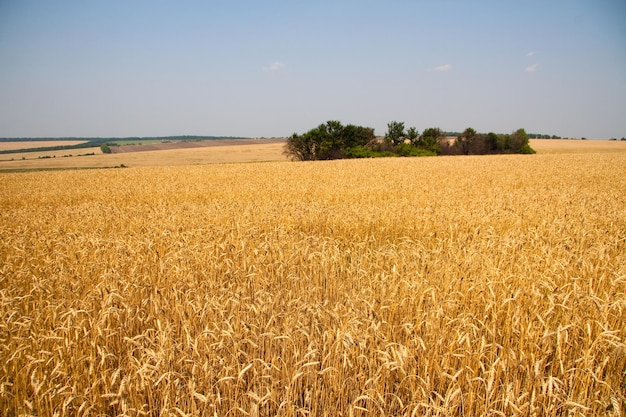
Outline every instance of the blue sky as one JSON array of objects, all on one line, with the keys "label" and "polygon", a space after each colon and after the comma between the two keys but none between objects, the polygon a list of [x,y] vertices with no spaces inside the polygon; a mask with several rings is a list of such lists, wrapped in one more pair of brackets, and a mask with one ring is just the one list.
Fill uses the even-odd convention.
[{"label": "blue sky", "polygon": [[622,0],[463,1],[459,0],[317,1],[70,1],[0,0],[0,137],[86,137],[194,135],[286,136],[296,132],[302,133],[330,119],[372,127],[384,135],[388,121],[398,120],[421,131],[429,126],[460,131],[470,126],[479,131],[510,132],[522,126],[528,131],[574,137],[605,138],[626,136],[626,3]]}]

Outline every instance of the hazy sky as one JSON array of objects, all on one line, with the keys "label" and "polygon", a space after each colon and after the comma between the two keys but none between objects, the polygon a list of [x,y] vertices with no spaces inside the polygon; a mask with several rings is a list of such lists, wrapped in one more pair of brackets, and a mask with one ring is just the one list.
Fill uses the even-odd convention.
[{"label": "hazy sky", "polygon": [[385,134],[387,122],[397,120],[419,129],[434,127],[459,131],[471,126],[478,131],[510,132],[521,127],[530,132],[593,138],[626,137],[626,3],[622,0],[471,0],[199,1],[70,1],[0,0],[0,137],[86,137],[196,135],[284,136],[304,132],[330,119],[373,127],[379,135]]}]

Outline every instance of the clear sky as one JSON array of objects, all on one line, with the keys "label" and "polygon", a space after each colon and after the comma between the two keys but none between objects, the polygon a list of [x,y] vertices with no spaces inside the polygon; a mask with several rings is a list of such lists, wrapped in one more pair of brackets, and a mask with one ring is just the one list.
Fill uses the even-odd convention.
[{"label": "clear sky", "polygon": [[76,0],[0,0],[0,137],[109,137],[181,135],[282,136],[304,132],[330,119],[372,127],[382,136],[390,120],[402,121],[421,130],[431,127],[460,131],[470,126],[480,132],[510,132],[522,126],[528,132],[574,137],[605,138],[626,136],[626,2],[622,0],[408,0],[260,1],[226,0],[208,1]]}]

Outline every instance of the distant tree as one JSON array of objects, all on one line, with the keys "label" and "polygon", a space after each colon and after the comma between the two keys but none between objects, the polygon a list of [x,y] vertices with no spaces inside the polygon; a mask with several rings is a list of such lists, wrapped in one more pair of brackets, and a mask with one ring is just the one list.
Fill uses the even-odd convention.
[{"label": "distant tree", "polygon": [[500,151],[499,147],[499,143],[498,136],[497,134],[493,132],[489,132],[485,137],[485,141],[487,148],[489,152],[496,152]]},{"label": "distant tree", "polygon": [[388,130],[385,136],[385,141],[391,142],[394,146],[404,142],[406,136],[404,122],[399,122],[393,121],[387,124]]},{"label": "distant tree", "polygon": [[510,148],[510,134],[497,134],[497,152],[505,152],[509,150]]},{"label": "distant tree", "polygon": [[349,124],[344,127],[341,133],[341,137],[344,149],[349,149],[355,147],[361,146],[365,146],[369,144],[375,140],[375,134],[373,128],[366,127]]},{"label": "distant tree", "polygon": [[469,127],[463,131],[460,136],[458,136],[456,140],[455,145],[459,150],[460,153],[464,155],[469,155],[472,144],[475,139],[477,132],[473,128]]},{"label": "distant tree", "polygon": [[285,153],[294,159],[303,161],[312,160],[336,159],[345,157],[348,149],[365,146],[375,140],[374,129],[360,126],[350,125],[344,126],[338,121],[333,120],[320,125],[316,128],[310,130],[302,135],[295,133],[288,139],[285,149]]},{"label": "distant tree", "polygon": [[535,150],[530,147],[529,142],[529,138],[526,133],[524,129],[518,129],[510,135],[510,148],[512,153],[519,153],[534,154]]},{"label": "distant tree", "polygon": [[440,140],[445,136],[440,128],[426,128],[423,132],[418,141],[417,146],[435,153],[436,154],[441,154],[441,147]]},{"label": "distant tree", "polygon": [[320,146],[318,152],[317,159],[335,159],[341,157],[340,153],[343,146],[341,135],[343,128],[342,124],[338,121],[333,120],[321,125],[311,133],[316,133]]},{"label": "distant tree", "polygon": [[407,139],[409,139],[412,145],[417,146],[418,144],[419,138],[419,134],[418,130],[414,127],[410,127],[407,131],[406,135]]},{"label": "distant tree", "polygon": [[316,149],[315,145],[311,140],[310,136],[302,135],[302,136],[295,133],[287,140],[284,153],[288,155],[293,159],[303,161],[315,160]]},{"label": "distant tree", "polygon": [[112,152],[108,144],[106,143],[104,143],[100,145],[100,146],[102,153],[107,154],[112,153]]}]

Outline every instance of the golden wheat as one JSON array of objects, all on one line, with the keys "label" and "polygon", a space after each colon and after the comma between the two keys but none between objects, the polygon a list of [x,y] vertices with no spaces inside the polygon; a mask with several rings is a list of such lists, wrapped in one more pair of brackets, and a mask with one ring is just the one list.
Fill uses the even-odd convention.
[{"label": "golden wheat", "polygon": [[436,416],[531,416],[624,415],[626,382],[626,153],[359,160],[308,163],[275,163],[4,174],[0,186],[0,407],[6,415],[249,416]]}]

